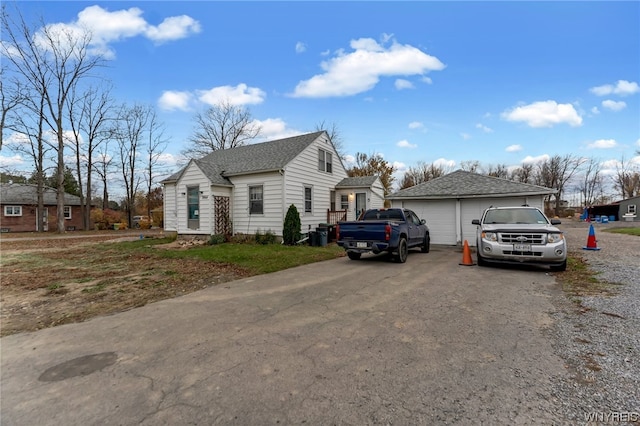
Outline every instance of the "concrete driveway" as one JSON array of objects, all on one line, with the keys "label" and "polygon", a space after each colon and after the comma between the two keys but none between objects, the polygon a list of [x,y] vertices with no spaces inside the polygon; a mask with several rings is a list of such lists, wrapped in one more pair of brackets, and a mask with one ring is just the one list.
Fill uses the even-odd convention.
[{"label": "concrete driveway", "polygon": [[343,258],[237,281],[119,314],[30,333],[1,338],[1,424],[6,425],[136,425],[233,424],[242,425],[299,424],[513,424],[550,423],[562,419],[561,402],[554,400],[550,379],[567,376],[561,359],[555,356],[544,331],[550,326],[551,298],[560,288],[546,271],[458,265],[463,256],[459,249],[435,246],[428,255],[413,250],[404,265],[371,256],[356,262]]}]

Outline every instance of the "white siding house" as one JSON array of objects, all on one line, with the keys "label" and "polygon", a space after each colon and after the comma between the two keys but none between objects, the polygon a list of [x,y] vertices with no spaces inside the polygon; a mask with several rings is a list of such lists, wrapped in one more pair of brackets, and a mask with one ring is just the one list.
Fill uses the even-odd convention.
[{"label": "white siding house", "polygon": [[[308,134],[214,152],[200,159],[190,161],[186,167],[163,181],[164,197],[165,231],[176,231],[178,235],[247,234],[270,231],[281,237],[284,218],[290,205],[294,204],[299,212],[303,232],[328,222],[330,218],[329,211],[346,210],[350,218],[355,216],[356,194],[365,193],[365,205],[359,202],[358,206],[379,206],[383,201],[383,189],[377,177],[357,178],[348,178],[343,164],[326,132],[321,131]],[[345,205],[348,209],[342,209],[341,193],[354,198]]]},{"label": "white siding house", "polygon": [[430,230],[431,242],[435,244],[460,245],[466,240],[470,246],[475,246],[476,226],[471,224],[472,219],[480,219],[482,213],[487,207],[530,205],[544,210],[544,196],[555,193],[554,189],[458,170],[449,174],[397,192],[388,197],[393,207],[401,207],[413,210],[421,219],[425,219]]}]

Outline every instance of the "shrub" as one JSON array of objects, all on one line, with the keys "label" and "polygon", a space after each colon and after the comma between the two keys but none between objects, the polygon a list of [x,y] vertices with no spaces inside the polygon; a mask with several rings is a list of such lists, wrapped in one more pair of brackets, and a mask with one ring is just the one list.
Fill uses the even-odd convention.
[{"label": "shrub", "polygon": [[91,219],[98,230],[104,230],[113,228],[113,224],[122,222],[122,216],[120,212],[109,209],[101,210],[103,209],[93,209],[90,214]]},{"label": "shrub", "polygon": [[277,242],[277,238],[275,234],[272,230],[267,230],[263,235],[259,229],[258,230],[255,235],[255,242],[259,244],[267,245],[270,244],[274,244]]},{"label": "shrub", "polygon": [[283,228],[283,238],[284,244],[289,245],[293,245],[301,239],[301,223],[299,214],[295,205],[293,203],[289,208],[285,217]]},{"label": "shrub", "polygon": [[230,239],[231,242],[241,244],[250,243],[254,241],[254,236],[248,234],[238,233],[233,235]]},{"label": "shrub", "polygon": [[211,234],[208,244],[211,245],[215,245],[224,243],[226,241],[225,236],[226,235],[220,234],[213,234],[212,236]]}]

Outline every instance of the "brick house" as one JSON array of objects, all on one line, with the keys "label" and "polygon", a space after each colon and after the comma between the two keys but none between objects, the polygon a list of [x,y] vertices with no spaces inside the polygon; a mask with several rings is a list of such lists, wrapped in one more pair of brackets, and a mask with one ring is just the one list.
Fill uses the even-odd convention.
[{"label": "brick house", "polygon": [[[0,232],[37,232],[38,215],[37,208],[37,186],[29,184],[0,184]],[[83,223],[81,213],[81,203],[79,197],[71,194],[65,194],[64,209],[66,230],[83,230]],[[44,231],[57,231],[57,211],[56,190],[45,186],[44,193],[44,206],[45,210],[44,225]]]}]

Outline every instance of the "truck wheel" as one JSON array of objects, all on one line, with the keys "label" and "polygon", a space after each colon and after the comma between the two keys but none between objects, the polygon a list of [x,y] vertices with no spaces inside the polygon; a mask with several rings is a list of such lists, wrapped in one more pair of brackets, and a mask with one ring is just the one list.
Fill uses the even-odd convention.
[{"label": "truck wheel", "polygon": [[361,257],[361,253],[353,252],[347,252],[349,259],[354,260],[359,260]]},{"label": "truck wheel", "polygon": [[429,235],[425,235],[424,239],[423,244],[421,247],[421,251],[424,253],[429,253],[430,249],[430,239]]},{"label": "truck wheel", "polygon": [[408,248],[407,243],[405,238],[401,238],[398,245],[396,260],[399,263],[405,263],[407,259],[408,255]]}]

